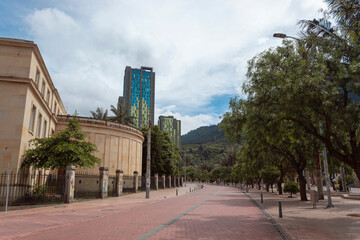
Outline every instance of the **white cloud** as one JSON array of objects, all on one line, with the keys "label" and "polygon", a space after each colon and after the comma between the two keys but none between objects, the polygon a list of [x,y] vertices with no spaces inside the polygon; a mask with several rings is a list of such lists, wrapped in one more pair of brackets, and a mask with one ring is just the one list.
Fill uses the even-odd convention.
[{"label": "white cloud", "polygon": [[26,18],[30,34],[41,50],[54,82],[70,114],[76,109],[83,115],[89,115],[89,111],[99,107],[109,108],[110,104],[115,104],[119,95],[122,95],[124,68],[128,65],[133,67],[152,66],[156,74],[156,108],[159,114],[170,113],[182,121],[183,133],[200,126],[219,122],[218,116],[211,112],[200,114],[195,113],[207,108],[214,96],[229,94],[241,94],[241,84],[245,80],[246,62],[253,56],[269,47],[280,44],[281,40],[272,38],[273,32],[284,32],[293,36],[298,32],[297,21],[301,19],[311,19],[318,16],[318,9],[325,6],[321,0],[271,0],[243,1],[233,0],[167,1],[159,0],[153,1],[67,0],[59,3],[51,8],[35,9]]}]

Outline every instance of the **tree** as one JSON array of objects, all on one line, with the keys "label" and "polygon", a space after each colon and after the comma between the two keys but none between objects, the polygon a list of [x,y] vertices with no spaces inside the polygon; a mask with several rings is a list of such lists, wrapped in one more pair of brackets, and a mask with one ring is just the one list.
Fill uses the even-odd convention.
[{"label": "tree", "polygon": [[112,105],[111,106],[111,111],[114,115],[115,116],[110,116],[108,119],[113,122],[129,125],[133,124],[133,118],[127,110],[126,110],[124,105],[122,104],[124,103],[119,102],[116,107]]},{"label": "tree", "polygon": [[295,194],[299,192],[299,186],[297,182],[290,181],[286,183],[285,182],[284,191],[285,192],[286,192],[290,193],[290,197],[292,197],[292,194]]},{"label": "tree", "polygon": [[[176,146],[172,142],[167,132],[162,132],[158,126],[152,126],[151,129],[151,173],[154,174],[154,173],[170,175],[179,175],[179,163],[181,162],[181,158],[180,153]],[[143,145],[143,172],[146,173],[147,140],[148,129],[144,128],[143,127],[142,132],[145,139]]]},{"label": "tree", "polygon": [[267,186],[267,191],[269,191],[268,186],[271,186],[273,193],[273,184],[275,184],[280,176],[280,171],[274,166],[267,166],[260,171],[260,175],[262,176],[264,182]]},{"label": "tree", "polygon": [[24,159],[21,166],[29,168],[31,165],[37,169],[41,168],[50,169],[64,169],[69,165],[85,168],[95,166],[96,163],[100,164],[100,159],[99,159],[92,155],[96,151],[96,146],[89,142],[85,141],[85,134],[81,132],[80,123],[75,113],[73,117],[69,119],[67,127],[64,131],[60,132],[49,138],[36,138],[30,141],[35,148],[29,149],[25,152]]},{"label": "tree", "polygon": [[[316,114],[318,119],[325,125],[323,134],[314,123],[309,122],[306,115],[299,113],[291,117],[292,120],[304,128],[308,133],[313,135],[325,144],[327,149],[332,156],[349,165],[353,168],[359,179],[360,175],[360,148],[359,137],[360,89],[359,85],[360,65],[359,61],[360,49],[360,25],[359,27],[360,18],[359,14],[360,8],[360,2],[357,0],[337,1],[331,0],[326,0],[328,7],[324,18],[319,20],[302,20],[300,23],[304,29],[302,41],[309,45],[312,50],[311,58],[315,61],[316,64],[324,66],[323,71],[310,73],[304,76],[323,75],[318,81],[310,82],[303,87],[304,93],[297,96],[299,98],[303,98],[312,94],[312,98],[308,98],[306,106],[311,112]],[[326,19],[329,17],[335,20],[335,25],[332,27]],[[287,113],[288,117],[291,113]]]},{"label": "tree", "polygon": [[[269,154],[273,154],[280,157],[273,161],[278,163],[272,165],[277,166],[282,173],[279,192],[280,192],[283,178],[288,168],[286,162],[287,160],[296,171],[299,177],[300,185],[301,200],[307,201],[306,190],[306,178],[302,175],[307,163],[318,150],[318,144],[316,140],[295,124],[288,120],[279,118],[280,112],[269,105],[269,99],[264,96],[269,90],[264,93],[259,90],[256,95],[249,95],[247,100],[242,100],[232,99],[230,102],[231,112],[224,114],[223,120],[220,125],[231,139],[243,141],[245,139],[245,146],[248,146],[247,161],[243,162],[244,168],[248,168],[244,175],[249,182],[254,180],[250,177],[260,175],[255,171],[251,171],[250,161],[262,165],[269,162]],[[251,86],[247,86],[247,92],[252,91],[259,87],[257,81]],[[231,123],[236,123],[235,128]],[[257,167],[258,170],[262,169]]]},{"label": "tree", "polygon": [[105,110],[105,113],[103,109],[98,107],[96,110],[97,111],[90,111],[91,114],[94,119],[105,120],[109,119],[108,118],[108,110]]},{"label": "tree", "polygon": [[235,164],[236,160],[236,156],[237,152],[236,148],[232,147],[229,147],[224,154],[220,160],[220,164],[223,166],[233,166]]},{"label": "tree", "polygon": [[192,181],[196,180],[197,178],[198,180],[199,174],[199,170],[192,166],[190,166],[186,168],[186,170],[187,178],[191,180]]}]

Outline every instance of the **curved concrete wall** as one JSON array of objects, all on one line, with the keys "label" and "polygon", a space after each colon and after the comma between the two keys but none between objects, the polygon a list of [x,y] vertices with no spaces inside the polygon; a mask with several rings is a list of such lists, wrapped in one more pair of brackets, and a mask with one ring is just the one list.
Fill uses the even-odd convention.
[{"label": "curved concrete wall", "polygon": [[[92,175],[98,175],[100,166],[109,167],[109,176],[114,176],[117,169],[122,170],[125,175],[132,176],[134,171],[137,171],[141,176],[142,172],[142,146],[144,139],[141,132],[135,128],[124,125],[101,120],[96,120],[91,118],[79,117],[82,131],[87,134],[87,140],[96,145],[98,152],[95,153],[95,156],[101,159],[101,164],[91,169],[77,169],[76,173],[80,174],[82,173]],[[58,116],[58,122],[56,126],[56,132],[65,130],[70,116]]]}]

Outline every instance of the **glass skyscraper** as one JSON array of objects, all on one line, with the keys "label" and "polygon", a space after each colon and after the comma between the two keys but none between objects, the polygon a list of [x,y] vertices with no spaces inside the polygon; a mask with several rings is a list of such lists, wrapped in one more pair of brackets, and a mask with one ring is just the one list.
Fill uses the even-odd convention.
[{"label": "glass skyscraper", "polygon": [[155,88],[155,72],[153,72],[153,68],[143,66],[139,69],[129,67],[128,65],[125,69],[123,96],[124,105],[128,112],[133,118],[134,126],[140,129],[148,126],[149,120],[149,116],[151,121],[152,125],[154,125],[154,110]]}]

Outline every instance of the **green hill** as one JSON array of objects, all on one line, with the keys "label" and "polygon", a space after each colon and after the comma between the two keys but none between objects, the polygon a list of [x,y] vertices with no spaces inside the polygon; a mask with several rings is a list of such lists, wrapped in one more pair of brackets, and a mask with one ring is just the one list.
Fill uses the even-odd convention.
[{"label": "green hill", "polygon": [[189,132],[181,137],[182,145],[182,150],[186,155],[187,162],[187,166],[191,165],[197,167],[201,169],[210,171],[213,167],[217,165],[221,165],[228,152],[232,149],[237,149],[240,144],[234,144],[225,139],[225,135],[222,129],[219,128],[219,125],[213,125],[209,126],[203,126]]},{"label": "green hill", "polygon": [[220,139],[224,139],[225,135],[222,129],[220,129],[219,125],[213,125],[209,126],[203,126],[189,132],[181,137],[181,141],[182,145],[191,144],[202,144],[211,142],[216,141]]}]

